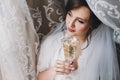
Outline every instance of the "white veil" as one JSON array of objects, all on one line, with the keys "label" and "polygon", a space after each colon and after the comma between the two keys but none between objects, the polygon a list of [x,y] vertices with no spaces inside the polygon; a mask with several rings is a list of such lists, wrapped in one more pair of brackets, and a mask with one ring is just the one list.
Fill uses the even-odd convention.
[{"label": "white veil", "polygon": [[[101,24],[97,29],[93,31],[89,46],[85,49],[84,49],[82,53],[83,53],[79,61],[80,62],[79,67],[86,73],[82,73],[82,70],[80,74],[82,74],[83,75],[80,80],[108,80],[120,80],[119,68],[118,65],[116,49],[115,44],[112,37],[112,33],[113,31],[107,26],[103,24]],[[98,79],[99,78],[101,79]]]},{"label": "white veil", "polygon": [[36,32],[33,25],[32,19],[30,15],[26,1],[27,0],[0,0],[0,80],[36,80],[36,59],[35,61],[36,53],[36,47],[37,37]]}]

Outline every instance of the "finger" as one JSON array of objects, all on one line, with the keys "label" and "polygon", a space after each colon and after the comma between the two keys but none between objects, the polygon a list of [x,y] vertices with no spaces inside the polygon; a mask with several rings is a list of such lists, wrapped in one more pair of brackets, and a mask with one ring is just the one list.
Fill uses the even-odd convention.
[{"label": "finger", "polygon": [[66,62],[57,60],[55,64],[55,67],[58,68],[64,68],[65,63]]},{"label": "finger", "polygon": [[66,63],[65,68],[65,72],[64,70],[65,74],[70,74],[71,73],[71,69],[72,71],[74,67],[70,67],[72,66],[68,63]]},{"label": "finger", "polygon": [[71,66],[71,63],[67,62],[68,61],[63,61],[57,60],[56,63],[55,68],[56,66],[56,72],[60,74],[70,74],[71,73],[71,69],[72,68],[72,69],[73,71],[73,67],[71,67]]},{"label": "finger", "polygon": [[59,68],[66,68],[67,69],[68,68],[69,70],[70,64],[70,63],[63,61],[57,61],[56,63],[56,67]]},{"label": "finger", "polygon": [[55,67],[58,68],[64,68],[64,65],[62,64],[56,64]]},{"label": "finger", "polygon": [[63,68],[56,68],[56,72],[64,72],[65,69]]},{"label": "finger", "polygon": [[62,73],[63,75],[63,73],[67,74],[71,72],[71,68],[70,70],[69,66],[62,66],[61,68],[61,65],[57,65],[56,70],[56,72]]},{"label": "finger", "polygon": [[64,68],[65,70],[64,63],[65,62],[57,60],[55,64],[55,69],[57,73],[64,73]]},{"label": "finger", "polygon": [[78,61],[74,62],[71,64],[73,68],[74,67],[76,69],[78,69],[78,62],[76,62]]},{"label": "finger", "polygon": [[68,62],[64,62],[65,66],[69,66],[72,65]]},{"label": "finger", "polygon": [[65,69],[64,72],[64,74],[70,74],[71,72],[71,70],[69,69]]},{"label": "finger", "polygon": [[74,66],[72,65],[70,65],[70,69],[71,71],[75,71],[76,70]]}]

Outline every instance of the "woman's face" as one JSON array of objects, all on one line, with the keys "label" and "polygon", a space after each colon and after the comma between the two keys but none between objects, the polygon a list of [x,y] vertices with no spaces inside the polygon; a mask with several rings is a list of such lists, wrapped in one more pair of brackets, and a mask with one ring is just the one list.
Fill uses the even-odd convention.
[{"label": "woman's face", "polygon": [[67,13],[66,19],[67,33],[72,36],[78,36],[76,37],[82,36],[86,36],[86,34],[90,26],[89,24],[90,14],[90,10],[86,7],[82,6],[84,7],[80,7],[72,10]]}]

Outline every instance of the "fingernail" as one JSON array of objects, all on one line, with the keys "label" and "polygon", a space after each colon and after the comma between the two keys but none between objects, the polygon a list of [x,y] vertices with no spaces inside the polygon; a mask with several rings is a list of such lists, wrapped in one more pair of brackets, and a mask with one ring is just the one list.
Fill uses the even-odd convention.
[{"label": "fingernail", "polygon": [[73,67],[73,65],[70,65],[70,67]]},{"label": "fingernail", "polygon": [[71,68],[71,70],[75,70],[75,68]]}]

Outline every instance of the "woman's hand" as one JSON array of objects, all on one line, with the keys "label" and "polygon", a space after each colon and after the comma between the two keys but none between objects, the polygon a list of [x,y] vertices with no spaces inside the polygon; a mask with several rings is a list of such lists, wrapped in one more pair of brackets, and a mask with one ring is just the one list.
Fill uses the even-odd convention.
[{"label": "woman's hand", "polygon": [[77,67],[77,62],[72,62],[72,63],[65,61],[57,60],[55,64],[55,70],[57,74],[70,74],[71,72],[76,70],[78,66]]}]

